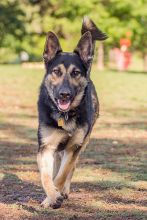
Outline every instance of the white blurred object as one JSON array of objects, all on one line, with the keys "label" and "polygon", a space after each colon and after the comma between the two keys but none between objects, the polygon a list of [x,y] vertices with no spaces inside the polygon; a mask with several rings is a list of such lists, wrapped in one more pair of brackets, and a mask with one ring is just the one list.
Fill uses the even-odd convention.
[{"label": "white blurred object", "polygon": [[27,52],[23,51],[20,53],[20,58],[21,62],[25,62],[29,60],[29,56]]},{"label": "white blurred object", "polygon": [[112,144],[117,145],[118,143],[118,141],[114,140],[112,143]]}]

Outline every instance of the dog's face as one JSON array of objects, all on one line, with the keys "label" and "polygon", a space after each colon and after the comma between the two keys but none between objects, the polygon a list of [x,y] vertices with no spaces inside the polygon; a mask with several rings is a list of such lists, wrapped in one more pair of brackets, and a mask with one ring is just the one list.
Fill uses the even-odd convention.
[{"label": "dog's face", "polygon": [[72,108],[76,107],[78,105],[82,98],[87,84],[86,73],[86,69],[82,63],[78,55],[73,53],[72,54],[66,53],[57,54],[52,63],[48,65],[47,70],[47,74],[45,78],[45,84],[48,91],[48,93],[60,111],[67,111]]},{"label": "dog's face", "polygon": [[47,38],[45,46],[44,55],[45,62],[46,68],[46,74],[44,79],[44,83],[50,97],[55,104],[59,110],[65,112],[78,106],[84,94],[87,83],[87,76],[86,76],[88,65],[87,66],[88,60],[92,54],[92,42],[90,33],[84,34],[80,40],[74,52],[72,53],[66,53],[62,52],[59,42],[56,36],[51,32],[49,32]]}]

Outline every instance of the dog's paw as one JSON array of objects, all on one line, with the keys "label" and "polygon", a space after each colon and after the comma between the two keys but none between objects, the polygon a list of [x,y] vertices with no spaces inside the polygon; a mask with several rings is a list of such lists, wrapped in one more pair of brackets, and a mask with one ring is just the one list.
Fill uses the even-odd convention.
[{"label": "dog's paw", "polygon": [[69,184],[65,184],[61,192],[61,195],[65,198],[63,199],[68,199],[70,191],[70,185]]},{"label": "dog's paw", "polygon": [[46,208],[48,208],[50,206],[50,202],[48,197],[46,197],[41,204],[41,207]]},{"label": "dog's paw", "polygon": [[56,198],[51,200],[50,198],[46,197],[46,198],[41,204],[42,207],[46,208],[50,207],[54,209],[60,208],[62,203],[64,199],[65,198],[61,195],[58,195]]},{"label": "dog's paw", "polygon": [[62,192],[61,195],[62,195],[64,199],[68,199],[69,195],[68,193],[64,192]]},{"label": "dog's paw", "polygon": [[54,209],[60,208],[62,203],[64,199],[63,196],[58,196],[60,197],[57,197],[55,202],[49,205],[53,208]]}]

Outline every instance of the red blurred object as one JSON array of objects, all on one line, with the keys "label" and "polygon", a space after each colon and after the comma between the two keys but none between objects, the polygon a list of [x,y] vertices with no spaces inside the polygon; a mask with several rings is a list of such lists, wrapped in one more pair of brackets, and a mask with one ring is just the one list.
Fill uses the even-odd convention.
[{"label": "red blurred object", "polygon": [[126,33],[126,38],[121,38],[120,41],[120,48],[113,48],[114,59],[116,66],[116,68],[120,71],[122,71],[127,70],[131,62],[131,54],[128,50],[131,45],[131,40],[128,38],[131,36],[131,32],[129,31],[127,32]]},{"label": "red blurred object", "polygon": [[113,51],[114,55],[114,59],[116,66],[116,68],[120,71],[122,71],[127,70],[131,62],[131,54],[130,52],[126,50],[124,51],[118,48],[114,48]]},{"label": "red blurred object", "polygon": [[124,60],[123,69],[126,70],[127,70],[129,65],[130,65],[131,61],[131,53],[129,51],[125,51],[124,54]]},{"label": "red blurred object", "polygon": [[120,46],[126,46],[127,48],[131,46],[131,43],[130,39],[125,38],[121,38],[120,41]]}]

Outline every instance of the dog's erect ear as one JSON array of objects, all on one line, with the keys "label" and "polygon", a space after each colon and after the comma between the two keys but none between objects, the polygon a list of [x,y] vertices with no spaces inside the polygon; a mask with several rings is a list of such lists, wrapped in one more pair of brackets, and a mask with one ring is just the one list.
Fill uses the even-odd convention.
[{"label": "dog's erect ear", "polygon": [[56,35],[52,32],[48,32],[46,39],[44,50],[43,55],[43,57],[46,64],[48,62],[55,57],[57,53],[62,52],[62,50],[58,39]]},{"label": "dog's erect ear", "polygon": [[92,37],[90,32],[88,30],[87,32],[83,34],[77,45],[76,49],[73,51],[76,53],[80,56],[81,60],[83,61],[86,66],[88,65],[91,60],[92,56]]},{"label": "dog's erect ear", "polygon": [[101,31],[89,17],[85,16],[84,16],[83,20],[82,27],[81,31],[82,35],[88,31],[90,31],[91,35],[92,35],[92,39],[93,41],[98,40],[106,40],[108,38],[106,34]]}]

